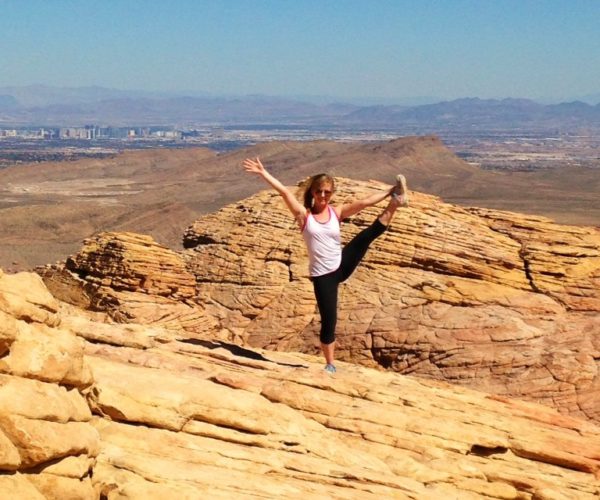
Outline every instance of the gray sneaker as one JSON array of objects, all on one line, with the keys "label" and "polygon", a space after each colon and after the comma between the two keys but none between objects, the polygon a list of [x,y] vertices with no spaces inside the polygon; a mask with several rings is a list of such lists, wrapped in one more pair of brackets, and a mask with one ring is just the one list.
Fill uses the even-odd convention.
[{"label": "gray sneaker", "polygon": [[409,205],[409,201],[407,185],[406,180],[404,175],[398,174],[396,177],[396,185],[392,193],[392,196],[399,200],[400,205],[405,207]]},{"label": "gray sneaker", "polygon": [[327,363],[324,369],[324,370],[330,373],[335,373],[336,371],[336,367],[332,364]]}]

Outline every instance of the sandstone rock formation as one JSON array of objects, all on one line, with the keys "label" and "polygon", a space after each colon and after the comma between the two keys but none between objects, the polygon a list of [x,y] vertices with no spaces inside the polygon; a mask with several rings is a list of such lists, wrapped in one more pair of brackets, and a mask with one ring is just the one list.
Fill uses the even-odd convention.
[{"label": "sandstone rock formation", "polygon": [[[37,276],[0,274],[0,497],[15,499],[126,499],[266,498],[406,498],[419,499],[462,498],[543,499],[564,498],[593,499],[600,495],[600,427],[542,406],[490,395],[436,381],[420,379],[344,363],[333,377],[322,370],[321,359],[306,355],[250,349],[223,341],[189,338],[181,327],[112,323],[104,313],[91,313],[55,300]],[[18,344],[31,342],[31,349],[21,349]]]},{"label": "sandstone rock formation", "polygon": [[0,498],[22,499],[53,498],[94,498],[91,474],[100,445],[100,436],[92,424],[92,414],[83,394],[93,384],[89,365],[84,358],[84,341],[70,331],[62,329],[58,303],[47,290],[38,275],[24,273],[13,275],[4,274],[0,270]]},{"label": "sandstone rock formation", "polygon": [[60,266],[50,266],[42,273],[50,290],[57,296],[70,303],[88,309],[108,311],[116,321],[155,323],[166,327],[183,328],[197,332],[209,332],[215,323],[205,314],[200,304],[191,301],[195,296],[196,285],[195,278],[187,269],[181,256],[175,252],[157,244],[151,237],[129,233],[103,233],[85,241],[83,251],[68,259],[64,268]]},{"label": "sandstone rock formation", "polygon": [[[411,208],[400,211],[389,230],[374,245],[353,277],[340,290],[337,357],[367,365],[458,383],[492,393],[542,402],[569,414],[600,422],[600,234],[597,229],[558,225],[548,219],[486,209],[457,207],[427,194],[413,193]],[[306,252],[297,228],[276,192],[264,192],[198,219],[184,235],[185,252],[179,254],[159,246],[146,237],[123,234],[103,234],[91,240],[63,266],[43,269],[46,282],[55,295],[71,302],[74,288],[80,297],[87,293],[92,307],[110,312],[116,320],[180,326],[190,335],[281,351],[317,352],[319,320],[307,271]],[[339,180],[337,202],[368,194],[383,187],[380,183]],[[343,225],[343,237],[347,240],[377,217],[379,207],[366,210]]]}]

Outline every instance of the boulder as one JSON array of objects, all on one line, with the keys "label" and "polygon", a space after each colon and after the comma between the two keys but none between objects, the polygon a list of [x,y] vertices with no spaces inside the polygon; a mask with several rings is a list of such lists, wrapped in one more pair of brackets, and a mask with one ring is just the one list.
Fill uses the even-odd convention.
[{"label": "boulder", "polygon": [[51,265],[42,267],[38,271],[51,291],[58,297],[71,304],[88,309],[108,312],[115,321],[126,323],[131,322],[160,325],[178,330],[182,327],[190,331],[205,332],[214,327],[216,322],[204,314],[202,305],[194,301],[196,294],[196,279],[187,269],[181,255],[158,244],[149,236],[126,233],[113,233],[105,232],[85,240],[83,250],[67,260],[64,266]]}]

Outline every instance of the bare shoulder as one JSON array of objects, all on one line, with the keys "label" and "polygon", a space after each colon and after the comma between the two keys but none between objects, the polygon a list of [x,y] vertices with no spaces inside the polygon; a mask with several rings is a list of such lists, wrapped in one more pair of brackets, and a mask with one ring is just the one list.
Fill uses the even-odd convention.
[{"label": "bare shoulder", "polygon": [[342,220],[342,215],[344,206],[336,206],[330,205],[330,206],[334,212],[338,220]]}]

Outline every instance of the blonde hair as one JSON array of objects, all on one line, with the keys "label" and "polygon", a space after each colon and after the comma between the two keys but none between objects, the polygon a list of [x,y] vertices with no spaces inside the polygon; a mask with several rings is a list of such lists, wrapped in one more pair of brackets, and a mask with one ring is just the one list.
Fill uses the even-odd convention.
[{"label": "blonde hair", "polygon": [[324,173],[314,175],[307,180],[304,184],[303,203],[305,208],[309,209],[312,207],[314,199],[313,200],[312,190],[314,186],[322,184],[326,182],[331,184],[332,190],[336,189],[333,177]]}]

